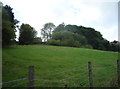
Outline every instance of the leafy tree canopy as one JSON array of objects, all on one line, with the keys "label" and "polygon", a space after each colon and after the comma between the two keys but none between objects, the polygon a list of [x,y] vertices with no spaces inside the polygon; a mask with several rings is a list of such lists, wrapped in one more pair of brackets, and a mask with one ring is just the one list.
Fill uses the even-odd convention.
[{"label": "leafy tree canopy", "polygon": [[55,25],[53,23],[49,22],[48,24],[47,22],[41,30],[42,40],[43,38],[44,42],[51,38],[52,34],[53,29],[54,31]]},{"label": "leafy tree canopy", "polygon": [[28,44],[32,44],[34,40],[34,38],[35,38],[37,33],[34,29],[33,27],[32,27],[28,24],[22,24],[19,30],[20,30],[19,33],[20,31],[19,35],[20,33],[19,40],[19,44],[23,44],[27,45]]},{"label": "leafy tree canopy", "polygon": [[14,13],[12,11],[13,8],[9,7],[11,6],[5,5],[7,6],[3,6],[2,9],[2,42],[3,46],[13,44],[15,42],[16,34],[15,36],[16,28],[15,30],[16,26],[16,25],[19,21],[14,18]]}]

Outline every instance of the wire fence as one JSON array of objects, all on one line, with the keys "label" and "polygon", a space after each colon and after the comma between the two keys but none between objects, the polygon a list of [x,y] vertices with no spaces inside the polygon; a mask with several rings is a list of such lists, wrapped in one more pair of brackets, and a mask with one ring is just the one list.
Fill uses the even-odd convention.
[{"label": "wire fence", "polygon": [[[79,66],[66,70],[59,72],[55,72],[51,74],[40,76],[35,76],[34,73],[27,74],[30,76],[27,77],[14,80],[4,82],[0,83],[0,84],[4,86],[3,87],[10,83],[13,83],[14,81],[14,84],[8,87],[19,87],[24,86],[28,87],[29,83],[31,83],[33,87],[45,87],[43,86],[52,87],[63,87],[67,86],[71,87],[69,86],[80,87],[88,87],[92,85],[94,85],[94,87],[103,86],[109,86],[105,83],[108,81],[110,81],[110,77],[112,78],[116,77],[117,79],[117,81],[119,81],[120,73],[120,61],[115,67],[111,66],[105,65],[109,67],[105,68],[101,66],[98,66],[94,65],[96,66],[89,65],[89,64],[88,62],[88,66]],[[108,77],[104,76],[105,73],[111,73]],[[100,83],[100,81],[103,81],[104,80],[105,82]],[[91,68],[89,67],[92,66]],[[31,77],[32,74],[32,79]],[[102,77],[100,76],[103,75]],[[74,76],[73,74],[74,72]],[[119,83],[118,84],[119,86]]]},{"label": "wire fence", "polygon": [[20,78],[22,79],[18,79],[5,82],[0,83],[1,84],[5,84],[13,82],[15,82],[23,80],[27,80],[27,78]]},{"label": "wire fence", "polygon": [[[76,74],[73,76],[68,77],[63,79],[56,80],[52,80],[38,79],[41,78],[45,78],[53,76],[62,74],[68,72],[76,70],[85,66],[78,66],[74,68],[73,68],[60,72],[55,72],[51,74],[42,76],[41,77],[35,76],[35,79],[31,81],[35,81],[48,82],[59,82],[64,81],[68,79],[70,79],[77,76],[80,76],[80,74]],[[29,78],[20,78],[22,79],[18,79],[5,82],[0,83],[1,84],[3,85],[14,82],[19,82],[23,80],[27,80]],[[10,87],[17,87],[22,85],[23,84],[27,84],[28,82],[29,81],[24,81],[26,82],[23,82],[16,84]],[[39,85],[39,84],[38,83],[38,85]],[[44,85],[45,85],[45,84],[44,83]],[[63,85],[63,84],[62,83],[62,85]]]},{"label": "wire fence", "polygon": [[42,76],[40,77],[44,78],[57,75],[61,74],[75,70],[81,68],[86,67],[84,66],[80,66],[73,68],[60,72],[55,72],[51,74]]},{"label": "wire fence", "polygon": [[[117,73],[117,69],[118,69],[116,64],[114,63],[108,63],[110,62],[106,63],[106,65],[101,66],[97,65],[93,65],[93,69],[91,70],[93,70],[93,74],[91,75],[95,76],[93,78],[94,82],[93,80],[94,86],[95,87],[99,86],[104,87],[109,87],[107,86],[111,87],[115,87],[119,85],[114,85],[116,84],[112,85],[109,83],[113,82],[117,84],[117,77],[118,77]],[[115,81],[112,80],[113,78],[114,80]],[[105,76],[106,75],[108,76]]]}]

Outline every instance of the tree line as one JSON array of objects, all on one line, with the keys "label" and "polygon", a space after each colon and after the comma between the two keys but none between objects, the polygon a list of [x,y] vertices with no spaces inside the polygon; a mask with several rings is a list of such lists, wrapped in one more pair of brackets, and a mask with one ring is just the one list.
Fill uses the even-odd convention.
[{"label": "tree line", "polygon": [[[40,37],[37,37],[37,32],[33,27],[28,24],[24,24],[24,23],[20,26],[16,25],[20,22],[18,20],[14,18],[14,14],[11,7],[7,5],[4,5],[2,11],[2,43],[3,47],[9,45],[16,44],[16,43],[20,45],[37,44],[45,44],[61,46],[79,47],[86,48],[102,50],[109,51],[120,51],[119,45],[120,47],[120,42],[114,40],[113,42],[110,42],[102,37],[102,35],[98,30],[97,32],[94,28],[81,26],[73,25],[70,24],[66,25],[63,23],[62,23],[57,26],[50,22],[45,24],[44,25],[42,29],[40,29],[41,33]],[[16,36],[15,34],[16,30],[17,27],[19,30],[19,37],[18,42],[15,40]]]}]

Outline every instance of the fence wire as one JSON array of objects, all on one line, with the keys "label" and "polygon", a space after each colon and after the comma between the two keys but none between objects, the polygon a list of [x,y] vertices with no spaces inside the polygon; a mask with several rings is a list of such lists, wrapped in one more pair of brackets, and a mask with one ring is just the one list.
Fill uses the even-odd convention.
[{"label": "fence wire", "polygon": [[[76,77],[78,78],[76,79],[81,79],[76,76],[80,76],[83,77],[83,76],[87,74],[85,73],[81,73],[83,74],[76,74],[76,75],[65,78],[58,80],[49,80],[39,79],[35,79],[35,81],[50,82],[55,82],[62,83],[67,80],[72,79]],[[87,82],[87,79],[86,80]],[[64,84],[65,86],[65,83]]]},{"label": "fence wire", "polygon": [[[83,65],[85,66],[80,66],[72,68],[71,69],[65,70],[61,72],[55,72],[51,74],[42,76],[40,78],[39,76],[35,76],[35,79],[30,81],[34,81],[38,83],[39,81],[47,83],[46,82],[49,84],[38,84],[33,86],[40,86],[44,85],[42,86],[47,85],[48,87],[50,82],[50,85],[56,85],[56,83],[60,83],[57,85],[64,85],[66,82],[70,84],[70,82],[72,82],[71,84],[74,82],[75,86],[77,84],[81,86],[86,86],[87,83],[89,86],[89,83],[88,70],[82,71],[82,74],[80,71],[78,75],[78,73],[79,72],[74,72],[77,73],[77,74],[72,75],[74,76],[66,75],[71,77],[62,78],[64,79],[60,79],[54,78],[56,79],[51,79],[52,77],[49,76],[54,76],[55,78],[55,75],[59,75],[61,76],[60,74],[66,73],[72,71],[80,69],[84,68],[83,67],[87,69],[87,66]],[[100,76],[105,74],[108,73],[110,73],[112,74],[109,74],[109,76],[113,76],[117,74],[116,70],[117,68],[115,65],[109,66],[109,64],[106,64],[107,68],[102,66],[92,66],[92,72],[93,72],[92,74],[93,78],[93,82],[94,86],[99,86],[96,84],[98,83],[96,82],[101,80],[102,81]],[[28,81],[22,82],[21,82],[22,80],[26,80],[29,78],[20,78],[22,79],[18,79],[5,82],[0,83],[1,84],[6,84],[14,82],[18,82],[18,84],[11,86],[12,87],[17,87],[22,85],[28,83]],[[75,81],[72,81],[68,79],[72,79],[73,80],[74,77],[74,80]],[[103,80],[106,81],[106,79],[110,78],[108,77]],[[112,71],[116,73],[112,73],[111,72]],[[105,77],[103,75],[102,79]],[[46,79],[46,78],[50,78],[50,79]],[[103,71],[105,72],[100,72]],[[78,80],[79,78],[79,82]],[[20,81],[21,83],[19,83]],[[87,77],[84,77],[85,76]],[[61,84],[62,83],[64,84]]]},{"label": "fence wire", "polygon": [[25,82],[21,82],[23,83],[16,84],[10,87],[17,87],[21,85],[26,84],[29,82],[27,81]]},{"label": "fence wire", "polygon": [[[52,76],[57,75],[71,71],[75,70],[84,66],[79,66],[65,71],[60,72],[56,72],[52,74],[44,76],[41,76],[44,78]],[[5,82],[0,83],[1,85],[9,83],[16,82],[23,80],[27,80],[27,78],[20,78],[22,79],[18,79]],[[42,80],[38,79],[34,79],[36,80],[31,80],[33,81],[37,80],[38,82],[38,80],[43,81],[52,81],[57,82],[61,80],[46,80],[40,79]],[[24,82],[11,86],[14,87],[24,84],[26,82]],[[66,79],[61,79],[64,80]]]},{"label": "fence wire", "polygon": [[21,81],[22,80],[26,80],[28,78],[20,78],[22,79],[18,79],[5,82],[0,83],[1,84],[5,84],[13,82]]},{"label": "fence wire", "polygon": [[43,78],[50,77],[50,76],[62,74],[68,72],[75,70],[79,68],[82,68],[84,66],[77,66],[79,67],[71,68],[71,69],[60,72],[56,72],[52,74],[44,76],[41,77]]}]

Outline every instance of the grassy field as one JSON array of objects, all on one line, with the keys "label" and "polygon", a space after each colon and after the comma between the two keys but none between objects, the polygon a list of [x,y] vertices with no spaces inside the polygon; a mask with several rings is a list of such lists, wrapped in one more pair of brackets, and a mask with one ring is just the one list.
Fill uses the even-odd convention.
[{"label": "grassy field", "polygon": [[[22,78],[27,78],[28,76],[28,66],[33,65],[35,66],[35,78],[37,79],[35,82],[35,86],[48,86],[56,87],[64,86],[66,83],[68,86],[72,86],[79,87],[80,85],[83,86],[89,86],[88,79],[88,61],[90,61],[92,62],[93,70],[93,82],[94,86],[98,87],[103,86],[109,86],[109,82],[114,78],[116,77],[116,61],[118,58],[118,53],[113,52],[101,51],[89,49],[80,48],[66,47],[55,46],[39,45],[28,45],[26,46],[18,46],[3,48],[3,58],[2,62],[3,66],[3,82],[14,80]],[[22,81],[10,82],[12,83],[3,84],[3,86],[13,86],[18,84],[18,86],[27,86],[27,80],[20,80]]]}]

